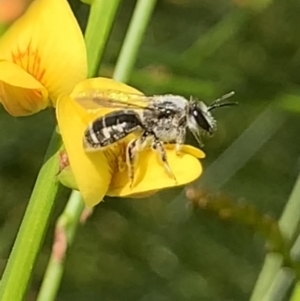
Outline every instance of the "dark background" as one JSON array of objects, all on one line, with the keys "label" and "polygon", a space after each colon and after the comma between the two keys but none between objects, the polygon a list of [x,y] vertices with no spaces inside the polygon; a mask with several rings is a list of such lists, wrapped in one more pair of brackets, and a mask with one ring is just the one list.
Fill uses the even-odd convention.
[{"label": "dark background", "polygon": [[[188,97],[192,95],[208,102],[232,90],[236,92],[234,100],[239,102],[239,106],[217,111],[218,131],[213,138],[205,141],[205,150],[207,157],[203,160],[204,170],[199,183],[213,194],[219,191],[229,196],[234,204],[252,204],[262,213],[278,218],[284,207],[299,172],[300,132],[299,116],[300,102],[299,92],[300,70],[300,40],[299,1],[243,0],[159,0],[141,47],[134,70],[129,83],[147,94],[177,93]],[[70,300],[79,301],[102,300],[115,301],[124,300],[157,301],[210,300],[215,301],[248,300],[265,255],[265,240],[250,228],[229,219],[225,221],[206,210],[193,210],[180,188],[163,192],[151,198],[138,200],[110,199],[99,205],[85,226],[80,228],[73,246],[68,253],[64,278],[57,300]],[[14,119],[0,107],[0,270],[3,270],[38,172],[55,123],[53,111],[47,110],[31,117]],[[124,0],[118,13],[100,71],[101,76],[111,76],[135,4],[133,0]],[[40,285],[51,248],[55,220],[63,209],[69,193],[68,189],[61,189],[46,241],[35,272],[29,300],[33,300]],[[84,30],[88,14],[88,6],[76,0],[70,0],[74,12]]]}]

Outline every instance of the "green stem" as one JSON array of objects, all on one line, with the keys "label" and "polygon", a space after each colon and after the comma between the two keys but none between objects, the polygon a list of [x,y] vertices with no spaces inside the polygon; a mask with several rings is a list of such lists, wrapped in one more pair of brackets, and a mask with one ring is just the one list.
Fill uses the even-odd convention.
[{"label": "green stem", "polygon": [[300,175],[299,175],[289,199],[286,205],[279,221],[279,225],[283,235],[287,240],[288,241],[292,243],[292,242],[296,237],[296,233],[299,227],[300,221],[300,186]]},{"label": "green stem", "polygon": [[262,300],[265,301],[282,301],[286,300],[290,290],[290,288],[295,278],[295,273],[292,269],[284,267],[282,267],[276,274],[276,276],[272,282],[271,285],[264,295]]},{"label": "green stem", "polygon": [[[300,175],[299,175],[292,192],[279,221],[279,226],[283,236],[286,241],[290,244],[295,240],[300,221],[300,201],[299,203],[300,195]],[[264,263],[264,265],[257,281],[254,288],[250,301],[258,301],[263,300],[268,291],[268,295],[273,295],[272,291],[277,290],[277,286],[273,284],[276,282],[277,275],[282,271],[283,257],[280,261],[274,258],[272,254],[268,254]]]},{"label": "green stem", "polygon": [[85,38],[87,51],[88,64],[89,68],[88,77],[91,77],[97,74],[107,41],[113,22],[116,13],[121,0],[94,0],[92,3],[88,22],[85,34]]},{"label": "green stem", "polygon": [[37,301],[48,301],[55,300],[56,295],[60,284],[63,273],[65,254],[67,247],[71,245],[74,239],[77,227],[78,227],[81,215],[85,207],[79,192],[73,191],[68,202],[66,207],[63,213],[59,218],[56,227],[55,237],[56,236],[51,255],[44,278]]},{"label": "green stem", "polygon": [[260,273],[254,289],[251,296],[250,301],[261,301],[266,292],[270,286],[281,266],[283,261],[283,259],[281,255],[276,253],[270,253],[266,256],[265,261],[263,267]]},{"label": "green stem", "polygon": [[291,301],[299,301],[300,299],[300,282],[299,282],[296,284],[291,297],[290,300]]},{"label": "green stem", "polygon": [[55,130],[48,148],[45,158],[45,162],[40,171],[20,228],[14,245],[0,284],[0,301],[20,301],[24,299],[34,266],[42,244],[45,232],[46,232],[50,215],[54,206],[55,197],[58,189],[58,182],[54,179],[59,169],[58,164],[57,151],[62,143],[60,137]]},{"label": "green stem", "polygon": [[137,55],[138,51],[151,16],[157,0],[139,0],[137,4],[125,38],[115,69],[113,78],[118,81],[127,82],[130,74],[132,71]]}]

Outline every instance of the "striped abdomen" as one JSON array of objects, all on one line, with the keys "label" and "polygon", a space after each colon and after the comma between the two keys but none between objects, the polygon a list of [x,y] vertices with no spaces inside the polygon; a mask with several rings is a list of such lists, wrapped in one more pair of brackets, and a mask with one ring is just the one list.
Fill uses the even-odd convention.
[{"label": "striped abdomen", "polygon": [[108,114],[93,121],[87,129],[84,134],[85,145],[89,148],[95,149],[104,147],[116,142],[125,137],[129,134],[137,130],[141,130],[143,127],[138,113],[132,110],[122,110],[118,111],[115,111]]}]

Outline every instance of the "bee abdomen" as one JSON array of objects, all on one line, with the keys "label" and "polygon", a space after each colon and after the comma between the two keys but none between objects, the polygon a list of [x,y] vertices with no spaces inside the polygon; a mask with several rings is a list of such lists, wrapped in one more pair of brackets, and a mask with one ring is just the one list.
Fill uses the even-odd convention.
[{"label": "bee abdomen", "polygon": [[125,137],[134,131],[142,129],[143,127],[142,123],[139,116],[135,111],[129,110],[115,111],[93,121],[90,125],[85,132],[84,137],[85,146],[89,148],[96,149],[104,147],[116,142]]}]

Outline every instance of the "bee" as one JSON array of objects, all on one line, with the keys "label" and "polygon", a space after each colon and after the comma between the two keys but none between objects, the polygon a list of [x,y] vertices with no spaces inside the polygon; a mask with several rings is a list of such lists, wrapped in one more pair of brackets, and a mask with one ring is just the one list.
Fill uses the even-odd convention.
[{"label": "bee", "polygon": [[128,167],[128,175],[132,184],[134,179],[134,167],[139,153],[146,148],[150,148],[157,153],[167,173],[176,181],[176,179],[168,163],[164,144],[175,144],[175,151],[179,155],[182,146],[185,142],[187,130],[191,132],[201,147],[203,146],[202,137],[205,134],[212,135],[216,130],[216,121],[211,113],[214,109],[238,104],[234,102],[223,102],[235,93],[231,92],[217,99],[207,106],[204,102],[195,99],[191,97],[189,100],[181,96],[172,94],[147,96],[136,94],[131,94],[115,91],[105,91],[92,90],[80,93],[75,97],[76,101],[86,107],[88,102],[95,108],[114,108],[115,110],[96,119],[91,122],[86,129],[83,136],[83,145],[86,152],[102,150],[126,137],[130,134],[135,133],[137,138],[132,139],[127,145],[126,154],[126,163]]}]

